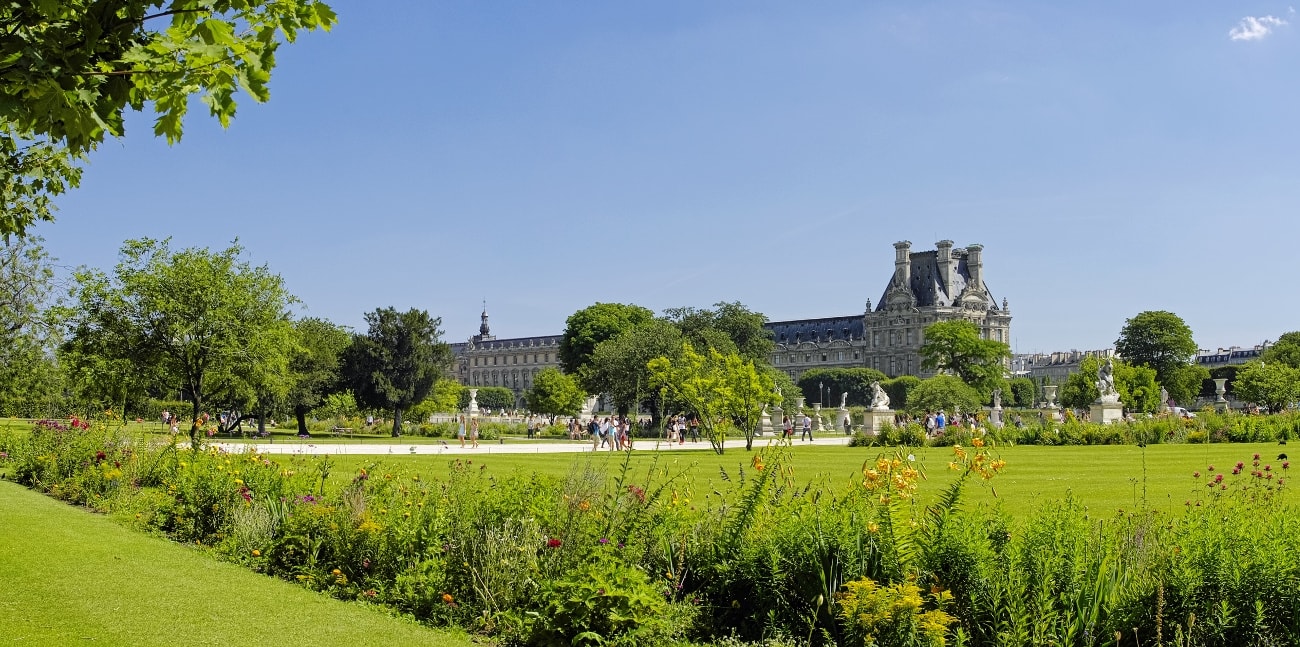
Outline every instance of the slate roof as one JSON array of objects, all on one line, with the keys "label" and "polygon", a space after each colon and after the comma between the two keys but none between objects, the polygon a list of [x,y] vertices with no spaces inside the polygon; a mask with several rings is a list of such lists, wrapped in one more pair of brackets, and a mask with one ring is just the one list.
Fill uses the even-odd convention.
[{"label": "slate roof", "polygon": [[809,341],[824,342],[839,340],[861,340],[864,333],[862,315],[857,315],[769,322],[764,326],[773,332],[775,342],[779,344],[790,344]]},{"label": "slate roof", "polygon": [[[958,260],[956,276],[950,277],[950,291],[945,290],[939,268],[936,251],[911,252],[910,287],[915,298],[917,307],[939,306],[944,307],[952,306],[965,289],[971,279],[967,261],[967,252],[960,248],[954,248],[950,254]],[[886,297],[894,279],[892,274],[890,280],[886,285],[879,300],[875,305],[874,310],[881,311],[885,309]],[[985,284],[984,288],[989,297],[990,310],[1000,309],[992,293]]]}]

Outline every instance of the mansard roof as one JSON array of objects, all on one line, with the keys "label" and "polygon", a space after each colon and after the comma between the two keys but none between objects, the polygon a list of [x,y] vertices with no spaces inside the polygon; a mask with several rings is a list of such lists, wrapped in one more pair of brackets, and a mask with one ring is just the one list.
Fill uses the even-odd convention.
[{"label": "mansard roof", "polygon": [[[950,307],[957,304],[957,300],[972,281],[967,261],[968,253],[965,249],[955,248],[951,250],[952,257],[957,260],[955,275],[949,277],[950,286],[945,287],[940,269],[936,250],[910,253],[910,280],[908,286],[915,299],[915,307]],[[886,310],[888,293],[898,280],[896,270],[886,285],[879,300],[873,310],[877,312]],[[996,311],[1001,309],[985,282],[981,287],[988,296],[987,301],[990,310]]]},{"label": "mansard roof", "polygon": [[835,317],[769,322],[764,326],[773,332],[774,340],[777,344],[792,344],[800,342],[825,342],[839,340],[862,339],[864,328],[861,314]]}]

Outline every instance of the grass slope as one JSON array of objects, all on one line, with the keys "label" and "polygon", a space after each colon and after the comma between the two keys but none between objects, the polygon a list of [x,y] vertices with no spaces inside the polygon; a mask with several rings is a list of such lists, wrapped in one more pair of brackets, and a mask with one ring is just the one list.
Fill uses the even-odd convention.
[{"label": "grass slope", "polygon": [[212,645],[273,645],[277,647],[381,644],[461,647],[473,644],[469,640],[437,632],[358,605],[344,603],[213,559],[199,552],[124,528],[111,520],[65,504],[5,481],[0,486],[0,644],[57,645],[84,644],[135,646]]}]

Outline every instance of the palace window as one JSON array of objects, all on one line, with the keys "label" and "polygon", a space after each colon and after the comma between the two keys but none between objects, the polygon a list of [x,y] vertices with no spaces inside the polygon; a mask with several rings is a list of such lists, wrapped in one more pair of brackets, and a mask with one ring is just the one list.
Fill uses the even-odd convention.
[{"label": "palace window", "polygon": [[493,361],[493,365],[497,365],[498,361],[498,357],[496,356],[495,355],[492,359]]},{"label": "palace window", "polygon": [[828,357],[827,354],[823,353],[822,355],[821,353],[821,360],[822,362],[826,362]]}]

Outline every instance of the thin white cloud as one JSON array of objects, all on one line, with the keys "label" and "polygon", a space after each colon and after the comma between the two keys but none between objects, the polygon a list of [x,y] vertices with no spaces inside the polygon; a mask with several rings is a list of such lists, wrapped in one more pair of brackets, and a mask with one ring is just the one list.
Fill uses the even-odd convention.
[{"label": "thin white cloud", "polygon": [[1261,40],[1271,34],[1275,27],[1289,25],[1288,21],[1271,15],[1257,17],[1247,16],[1242,19],[1238,25],[1229,31],[1229,38],[1234,41],[1252,41]]}]

